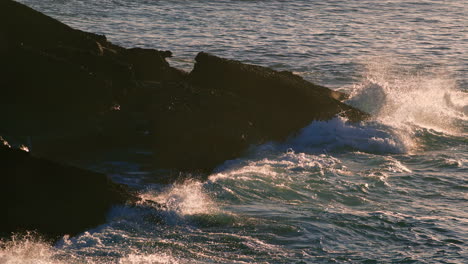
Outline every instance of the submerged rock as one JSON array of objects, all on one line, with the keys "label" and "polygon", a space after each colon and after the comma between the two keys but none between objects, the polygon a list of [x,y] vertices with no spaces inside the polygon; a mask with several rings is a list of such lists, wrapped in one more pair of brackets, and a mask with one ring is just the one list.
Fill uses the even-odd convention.
[{"label": "submerged rock", "polygon": [[0,209],[4,213],[0,220],[0,236],[10,236],[12,232],[17,232],[35,230],[49,238],[56,239],[66,234],[74,235],[101,224],[105,223],[107,213],[111,206],[133,201],[137,199],[125,186],[113,182],[105,175],[37,158],[25,151],[11,148],[0,138],[0,179],[2,183],[0,187]]}]

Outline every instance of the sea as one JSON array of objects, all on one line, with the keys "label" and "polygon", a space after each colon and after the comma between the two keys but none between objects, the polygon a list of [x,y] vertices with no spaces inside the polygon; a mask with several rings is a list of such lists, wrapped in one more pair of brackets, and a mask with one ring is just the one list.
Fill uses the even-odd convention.
[{"label": "sea", "polygon": [[106,35],[109,41],[127,47],[141,47],[172,51],[174,56],[169,62],[173,66],[190,71],[197,53],[203,51],[227,58],[293,72],[312,82],[351,94],[346,102],[371,114],[371,120],[353,124],[340,116],[328,121],[313,122],[283,142],[272,142],[253,147],[242,156],[219,165],[206,181],[190,179],[172,184],[158,184],[155,179],[162,174],[133,159],[113,155],[89,166],[137,189],[141,198],[166,205],[160,209],[147,203],[134,206],[116,206],[109,212],[106,223],[73,237],[65,236],[55,244],[47,243],[35,234],[14,236],[0,243],[0,264],[114,263],[119,264],[185,263],[468,263],[468,2],[464,0],[327,0],[98,0],[19,0],[25,4],[78,29]]}]

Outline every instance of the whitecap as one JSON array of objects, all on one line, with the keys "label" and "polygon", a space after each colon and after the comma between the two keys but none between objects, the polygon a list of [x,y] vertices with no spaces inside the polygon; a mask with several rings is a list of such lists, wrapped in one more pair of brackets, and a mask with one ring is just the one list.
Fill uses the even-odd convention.
[{"label": "whitecap", "polygon": [[408,151],[409,145],[407,140],[396,133],[390,128],[377,122],[350,123],[344,117],[337,117],[328,121],[317,121],[313,122],[308,126],[301,130],[299,134],[286,143],[284,147],[290,147],[297,151],[319,151],[326,152],[349,148],[362,151],[374,153],[404,153]]}]

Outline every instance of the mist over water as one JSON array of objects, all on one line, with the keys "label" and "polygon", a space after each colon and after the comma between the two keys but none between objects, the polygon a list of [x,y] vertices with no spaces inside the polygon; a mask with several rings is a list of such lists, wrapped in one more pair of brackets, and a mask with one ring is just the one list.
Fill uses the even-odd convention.
[{"label": "mist over water", "polygon": [[170,64],[189,70],[198,51],[208,51],[220,56],[294,72],[311,81],[349,93],[348,103],[372,114],[369,120],[357,124],[340,117],[327,121],[313,122],[284,142],[273,142],[253,147],[242,157],[221,164],[205,182],[190,180],[169,185],[155,185],[151,179],[161,173],[145,169],[144,164],[113,161],[92,166],[111,173],[115,180],[132,184],[139,189],[141,198],[148,201],[139,205],[115,207],[109,214],[107,223],[74,237],[65,237],[55,245],[40,240],[37,235],[17,236],[0,243],[0,263],[303,263],[466,263],[468,259],[468,166],[468,124],[466,4],[461,1],[326,1],[177,1],[116,0],[110,1],[88,1],[21,0],[21,1],[74,27],[103,34],[116,44],[171,50],[175,54]]}]

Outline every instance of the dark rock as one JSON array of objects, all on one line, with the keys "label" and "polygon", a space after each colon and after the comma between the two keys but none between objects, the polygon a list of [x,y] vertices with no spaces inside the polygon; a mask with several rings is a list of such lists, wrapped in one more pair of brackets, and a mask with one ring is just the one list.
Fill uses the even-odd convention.
[{"label": "dark rock", "polygon": [[160,81],[181,78],[183,73],[176,69],[170,67],[165,58],[171,56],[171,52],[137,48],[133,49],[126,49],[108,42],[104,36],[85,32],[74,29],[58,21],[19,3],[9,0],[0,1],[0,27],[2,63],[0,67],[2,94],[2,105],[18,106],[18,110],[25,109],[28,113],[31,108],[38,112],[55,112],[59,109],[65,114],[78,112],[97,113],[107,110],[116,102],[122,101],[128,92],[135,87],[135,82],[141,80]]},{"label": "dark rock", "polygon": [[3,36],[2,43],[8,47],[20,45],[29,46],[42,50],[46,50],[51,47],[63,46],[76,47],[80,47],[95,53],[99,53],[99,46],[106,42],[106,38],[100,35],[89,33],[74,29],[24,5],[10,0],[2,0],[0,3],[0,30]]},{"label": "dark rock", "polygon": [[68,155],[87,156],[101,149],[128,148],[144,146],[152,147],[156,156],[156,166],[187,171],[209,171],[224,161],[238,157],[251,146],[269,141],[282,141],[314,120],[327,120],[337,115],[347,116],[351,121],[363,120],[367,115],[356,109],[340,102],[346,95],[311,83],[290,72],[280,72],[267,68],[221,58],[205,53],[198,54],[194,70],[189,74],[171,67],[165,59],[172,56],[172,52],[139,48],[127,49],[108,42],[104,36],[73,29],[22,4],[9,0],[1,0],[0,5],[0,94],[0,111],[5,114],[0,116],[0,134],[19,137],[33,136],[34,153],[45,157],[64,160],[74,159]]},{"label": "dark rock", "polygon": [[[268,116],[275,118],[269,111],[273,111],[279,114],[283,113],[291,119],[300,119],[305,118],[307,123],[313,120],[327,120],[341,113],[352,121],[357,121],[368,115],[352,107],[338,101],[347,97],[341,92],[333,91],[328,88],[311,83],[299,76],[287,71],[278,72],[269,68],[253,65],[245,64],[238,61],[220,58],[201,51],[195,59],[196,63],[194,68],[190,75],[190,82],[196,85],[214,89],[222,90],[233,93],[262,105]],[[292,112],[300,113],[300,116],[290,116]],[[278,116],[277,120],[288,121]]]},{"label": "dark rock", "polygon": [[341,114],[354,122],[367,117],[366,114],[337,100],[345,95],[321,86],[315,85],[289,72],[280,72],[264,67],[245,64],[237,61],[220,58],[206,53],[200,53],[196,58],[196,64],[188,79],[188,83],[158,88],[152,105],[158,107],[153,109],[156,156],[160,165],[190,171],[209,171],[226,160],[237,158],[251,146],[271,141],[282,141],[307,125],[313,120],[327,120]]},{"label": "dark rock", "polygon": [[110,145],[127,146],[133,143],[132,136],[138,136],[139,131],[129,131],[136,126],[129,117],[132,113],[116,113],[114,106],[124,104],[129,100],[128,94],[139,87],[139,82],[144,80],[159,81],[171,81],[185,78],[185,73],[170,66],[164,59],[172,55],[170,51],[161,51],[146,49],[126,49],[108,42],[104,36],[77,30],[15,1],[1,0],[0,5],[0,92],[0,111],[5,114],[0,116],[0,134],[14,136],[33,136],[35,145],[35,153],[50,157],[62,157],[65,152],[74,152],[81,156],[80,147],[92,152],[97,148],[106,148]]},{"label": "dark rock", "polygon": [[3,215],[0,219],[0,236],[10,236],[12,232],[19,232],[27,230],[35,230],[49,238],[55,239],[66,234],[74,235],[101,224],[105,223],[106,215],[111,206],[138,200],[125,186],[114,183],[105,175],[41,159],[21,150],[8,148],[0,137],[0,178],[2,183],[0,187],[0,205]]},{"label": "dark rock", "polygon": [[129,63],[134,66],[135,76],[138,80],[153,81],[162,81],[179,80],[185,76],[185,73],[169,66],[169,63],[164,59],[173,55],[170,51],[160,51],[151,49],[135,48],[131,49],[126,49],[123,53]]}]

